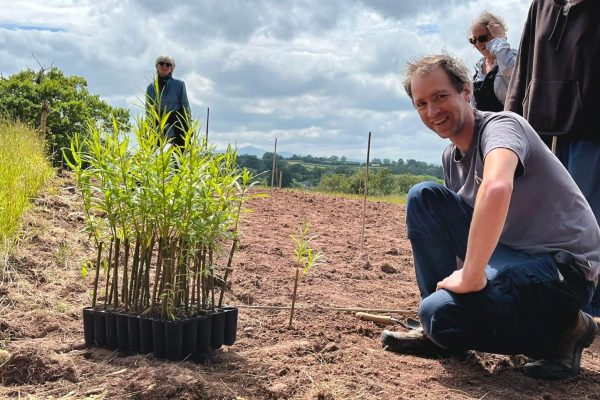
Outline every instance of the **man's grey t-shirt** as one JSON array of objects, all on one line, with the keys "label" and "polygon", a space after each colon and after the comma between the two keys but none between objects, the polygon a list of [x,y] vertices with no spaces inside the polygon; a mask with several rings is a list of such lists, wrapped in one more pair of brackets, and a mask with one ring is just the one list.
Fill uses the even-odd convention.
[{"label": "man's grey t-shirt", "polygon": [[446,186],[457,193],[469,205],[473,208],[483,175],[483,161],[490,151],[497,148],[511,149],[518,157],[519,163],[515,176],[508,214],[500,240],[501,244],[532,254],[549,253],[564,250],[574,255],[578,260],[592,267],[583,271],[590,280],[597,276],[600,269],[600,228],[589,205],[568,172],[542,141],[526,120],[513,112],[482,112],[475,110],[475,130],[472,143],[467,153],[463,156],[453,143],[443,152],[443,162]]}]

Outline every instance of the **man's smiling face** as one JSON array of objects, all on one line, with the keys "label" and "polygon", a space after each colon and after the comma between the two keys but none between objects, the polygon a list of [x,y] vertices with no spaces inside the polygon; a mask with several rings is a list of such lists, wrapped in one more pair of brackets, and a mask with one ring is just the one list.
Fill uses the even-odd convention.
[{"label": "man's smiling face", "polygon": [[455,142],[471,132],[474,127],[468,125],[470,120],[469,115],[473,115],[473,110],[470,104],[471,93],[467,85],[460,93],[451,82],[447,73],[441,68],[437,68],[432,71],[414,75],[411,82],[411,87],[413,103],[425,125],[443,138],[449,139]]}]

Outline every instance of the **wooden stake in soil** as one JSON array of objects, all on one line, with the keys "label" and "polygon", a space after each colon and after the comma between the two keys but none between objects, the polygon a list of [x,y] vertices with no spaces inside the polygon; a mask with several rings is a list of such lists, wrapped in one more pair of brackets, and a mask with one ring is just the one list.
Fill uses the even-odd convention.
[{"label": "wooden stake in soil", "polygon": [[366,205],[368,190],[369,165],[370,154],[371,132],[369,132],[368,137],[367,162],[366,160],[365,186],[363,204],[363,214],[362,227],[360,241],[360,250],[362,254],[364,246],[364,236],[366,216]]},{"label": "wooden stake in soil", "polygon": [[49,109],[49,103],[47,100],[43,100],[41,104],[41,132],[42,138],[45,138],[46,133],[47,117]]},{"label": "wooden stake in soil", "polygon": [[273,190],[274,186],[275,173],[276,163],[276,154],[277,142],[277,138],[275,138],[274,150],[273,155],[272,172],[271,183],[271,187]]},{"label": "wooden stake in soil", "polygon": [[288,328],[291,329],[292,327],[292,323],[296,298],[297,289],[298,285],[299,278],[300,268],[296,268],[295,281],[293,293],[291,309],[290,314],[290,318]]},{"label": "wooden stake in soil", "polygon": [[208,146],[208,136],[209,118],[209,107],[207,107],[206,127],[205,140],[205,145]]},{"label": "wooden stake in soil", "polygon": [[281,190],[282,186],[282,171],[279,171],[279,172],[278,189]]}]

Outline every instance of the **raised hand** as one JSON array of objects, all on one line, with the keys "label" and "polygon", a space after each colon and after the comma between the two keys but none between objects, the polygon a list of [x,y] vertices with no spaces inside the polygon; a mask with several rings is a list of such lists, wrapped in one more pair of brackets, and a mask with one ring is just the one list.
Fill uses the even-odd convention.
[{"label": "raised hand", "polygon": [[506,33],[503,27],[499,24],[497,22],[491,21],[492,22],[488,23],[487,28],[493,38],[506,38]]}]

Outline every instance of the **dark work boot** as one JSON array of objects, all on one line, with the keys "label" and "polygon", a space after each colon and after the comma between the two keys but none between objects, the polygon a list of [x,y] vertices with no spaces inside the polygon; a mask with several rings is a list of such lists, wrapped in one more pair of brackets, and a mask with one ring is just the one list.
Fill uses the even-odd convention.
[{"label": "dark work boot", "polygon": [[420,327],[406,332],[393,332],[388,330],[384,330],[381,336],[381,340],[384,350],[400,353],[432,358],[449,357],[455,356],[458,357],[464,357],[466,352],[455,352],[441,347],[435,344],[424,332],[423,328]]},{"label": "dark work boot", "polygon": [[546,358],[530,363],[524,364],[524,375],[538,379],[556,380],[570,378],[578,376],[580,372],[580,367],[581,357],[583,349],[589,347],[593,341],[598,331],[598,326],[592,317],[582,311],[579,311],[575,325],[561,337],[557,345],[556,353],[551,357]]}]

